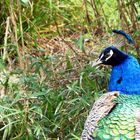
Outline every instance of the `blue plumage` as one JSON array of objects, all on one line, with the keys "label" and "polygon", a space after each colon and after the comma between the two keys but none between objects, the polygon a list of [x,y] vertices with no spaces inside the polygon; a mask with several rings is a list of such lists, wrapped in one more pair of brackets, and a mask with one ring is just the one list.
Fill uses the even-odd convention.
[{"label": "blue plumage", "polygon": [[[140,121],[139,123],[140,117],[140,113],[139,115],[140,109],[140,65],[136,58],[127,54],[113,46],[109,46],[102,51],[97,60],[93,64],[93,66],[100,65],[98,64],[110,65],[112,66],[112,70],[108,88],[109,91],[115,91],[113,92],[109,92],[101,97],[100,99],[96,101],[86,121],[84,130],[83,131],[82,136],[82,140],[88,140],[86,139],[95,140],[93,139],[100,140],[105,140],[116,139],[120,140],[125,139],[130,140],[139,139],[140,137]],[[129,35],[127,34],[123,31],[119,30],[115,30],[116,33],[121,34],[127,38],[128,42],[132,41]],[[120,91],[119,92],[115,92],[116,91]],[[129,95],[124,95],[127,94]]]},{"label": "blue plumage", "polygon": [[111,74],[111,76],[109,84],[109,89],[107,90],[112,91],[121,91],[122,93],[129,94],[140,94],[140,66],[137,60],[137,59],[132,56],[127,55],[129,56],[120,64],[115,66],[113,66]]},{"label": "blue plumage", "polygon": [[133,58],[135,57],[129,55],[113,46],[112,46],[105,48],[101,53],[97,61],[96,60],[96,64],[112,65],[112,70],[109,84],[108,89],[110,91],[119,91],[124,94],[139,94],[140,96],[140,65],[136,58]]},{"label": "blue plumage", "polygon": [[133,39],[132,39],[131,35],[130,35],[126,33],[122,30],[118,30],[114,29],[112,30],[114,34],[115,33],[116,33],[124,36],[127,40],[129,44],[132,43],[133,43]]}]

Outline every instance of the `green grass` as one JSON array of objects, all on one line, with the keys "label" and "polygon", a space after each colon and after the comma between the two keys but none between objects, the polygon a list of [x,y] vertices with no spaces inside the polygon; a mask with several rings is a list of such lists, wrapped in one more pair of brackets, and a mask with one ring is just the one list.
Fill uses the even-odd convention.
[{"label": "green grass", "polygon": [[[98,96],[103,92],[101,87],[98,85],[106,85],[102,79],[103,78],[107,79],[102,70],[98,70],[101,76],[97,75],[95,69],[87,65],[85,68],[81,69],[77,76],[79,76],[77,80],[67,79],[67,81],[63,81],[63,76],[68,77],[73,73],[71,68],[71,72],[66,70],[63,74],[56,74],[56,76],[62,77],[60,82],[68,82],[66,83],[56,83],[61,84],[56,87],[52,87],[57,84],[53,82],[53,74],[47,66],[45,68],[43,62],[36,66],[35,72],[31,73],[25,73],[21,71],[17,71],[17,73],[6,74],[5,82],[7,79],[7,84],[4,84],[4,89],[7,90],[6,94],[0,101],[1,120],[1,124],[0,135],[2,139],[31,139],[44,139],[79,139],[82,131],[85,120],[91,105]],[[44,67],[43,80],[39,72]],[[95,78],[93,79],[89,76],[92,71]],[[46,63],[50,63],[50,60],[43,59]],[[97,83],[97,81],[102,81],[102,83]],[[31,71],[33,68],[31,66]],[[75,74],[73,76],[77,77]]]}]

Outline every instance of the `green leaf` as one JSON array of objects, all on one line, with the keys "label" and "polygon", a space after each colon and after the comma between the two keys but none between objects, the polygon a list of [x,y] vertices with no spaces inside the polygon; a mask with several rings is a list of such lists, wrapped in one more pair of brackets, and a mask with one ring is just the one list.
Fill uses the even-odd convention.
[{"label": "green leaf", "polygon": [[21,2],[25,3],[23,4],[28,4],[29,2],[29,0],[21,0]]},{"label": "green leaf", "polygon": [[66,55],[66,68],[67,70],[71,70],[73,66],[72,65],[72,64],[68,55]]},{"label": "green leaf", "polygon": [[0,70],[1,70],[5,69],[5,65],[2,59],[0,59]]},{"label": "green leaf", "polygon": [[85,51],[84,44],[84,38],[82,34],[81,34],[79,39],[75,39],[74,41],[79,48],[80,50]]}]

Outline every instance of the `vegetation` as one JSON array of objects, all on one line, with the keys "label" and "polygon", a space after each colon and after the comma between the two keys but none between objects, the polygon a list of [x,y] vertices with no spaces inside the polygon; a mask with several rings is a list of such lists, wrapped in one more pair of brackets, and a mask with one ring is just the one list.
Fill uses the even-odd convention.
[{"label": "vegetation", "polygon": [[134,35],[136,52],[133,47],[127,51],[138,57],[140,56],[139,49],[139,41],[140,33],[139,29],[140,25],[139,17],[140,7],[139,9],[140,2],[137,0],[115,0],[96,0],[51,0],[47,1],[43,0],[1,0],[0,3],[0,25],[0,50],[1,54],[0,61],[0,98],[0,138],[3,140],[29,140],[67,140],[80,139],[81,134],[86,117],[91,106],[95,100],[107,90],[107,83],[109,75],[109,70],[105,67],[100,67],[100,69],[93,68],[89,65],[89,61],[95,59],[98,55],[98,51],[107,45],[112,43],[112,36],[106,32],[111,33],[111,29],[118,28],[125,30]]}]

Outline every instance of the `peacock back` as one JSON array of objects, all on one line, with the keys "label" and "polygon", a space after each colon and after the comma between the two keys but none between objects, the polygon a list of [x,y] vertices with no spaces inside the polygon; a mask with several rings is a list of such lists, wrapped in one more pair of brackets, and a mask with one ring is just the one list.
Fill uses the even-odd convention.
[{"label": "peacock back", "polygon": [[140,107],[140,95],[128,95],[120,94],[114,102],[116,102],[115,106],[112,109],[105,117],[98,122],[98,125],[93,134],[93,137],[97,140],[134,140],[135,138],[135,128],[136,112]]}]

